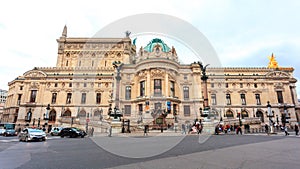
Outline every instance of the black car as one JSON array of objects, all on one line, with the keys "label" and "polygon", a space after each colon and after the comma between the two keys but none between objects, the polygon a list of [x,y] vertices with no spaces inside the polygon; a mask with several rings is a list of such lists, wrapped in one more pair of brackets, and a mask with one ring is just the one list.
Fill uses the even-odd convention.
[{"label": "black car", "polygon": [[15,130],[13,129],[6,129],[3,134],[3,136],[16,136],[17,134]]},{"label": "black car", "polygon": [[60,135],[62,138],[65,137],[71,137],[69,138],[76,137],[80,137],[82,138],[87,135],[85,131],[84,133],[84,131],[74,127],[66,127],[68,128],[63,128],[60,133]]}]

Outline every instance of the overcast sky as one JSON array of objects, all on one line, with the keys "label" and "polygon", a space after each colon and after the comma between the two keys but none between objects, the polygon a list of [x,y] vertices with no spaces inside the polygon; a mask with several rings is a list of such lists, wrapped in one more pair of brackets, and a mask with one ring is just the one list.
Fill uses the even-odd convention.
[{"label": "overcast sky", "polygon": [[[268,56],[274,53],[280,66],[295,67],[294,75],[298,80],[300,76],[300,59],[297,58],[300,51],[300,1],[264,0],[250,0],[246,1],[228,0],[209,0],[203,1],[199,0],[179,1],[181,0],[165,1],[159,0],[143,1],[139,0],[119,1],[112,0],[106,1],[89,1],[91,0],[79,1],[75,0],[62,2],[57,0],[45,1],[18,1],[12,0],[2,2],[0,13],[0,54],[1,58],[0,67],[0,89],[8,90],[8,82],[34,67],[53,67],[56,65],[57,51],[57,44],[56,39],[60,37],[64,26],[67,25],[68,29],[68,37],[91,37],[102,28],[110,23],[127,16],[144,13],[158,13],[171,15],[189,22],[205,35],[215,49],[220,60],[223,66],[232,67],[266,67],[268,63]],[[300,96],[300,87],[298,82],[297,87],[298,99]],[[176,48],[179,55],[180,49]],[[174,44],[168,44],[170,47]]]}]

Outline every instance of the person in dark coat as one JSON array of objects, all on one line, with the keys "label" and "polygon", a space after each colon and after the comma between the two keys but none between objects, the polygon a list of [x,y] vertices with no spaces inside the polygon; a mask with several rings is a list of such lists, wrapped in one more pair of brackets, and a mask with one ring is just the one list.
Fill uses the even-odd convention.
[{"label": "person in dark coat", "polygon": [[265,125],[265,132],[269,135],[268,129],[268,125],[266,123]]},{"label": "person in dark coat", "polygon": [[296,136],[300,134],[298,134],[299,132],[299,127],[296,123],[294,127],[294,128]]},{"label": "person in dark coat", "polygon": [[144,128],[144,136],[148,136],[148,127],[149,129],[148,125],[145,125]]}]

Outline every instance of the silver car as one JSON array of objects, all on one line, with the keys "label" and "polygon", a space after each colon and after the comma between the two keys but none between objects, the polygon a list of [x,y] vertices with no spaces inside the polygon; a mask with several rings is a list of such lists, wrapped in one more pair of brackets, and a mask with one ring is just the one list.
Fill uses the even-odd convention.
[{"label": "silver car", "polygon": [[19,134],[19,141],[27,141],[25,142],[36,140],[41,141],[45,141],[47,139],[46,134],[44,131],[38,129],[26,128]]}]

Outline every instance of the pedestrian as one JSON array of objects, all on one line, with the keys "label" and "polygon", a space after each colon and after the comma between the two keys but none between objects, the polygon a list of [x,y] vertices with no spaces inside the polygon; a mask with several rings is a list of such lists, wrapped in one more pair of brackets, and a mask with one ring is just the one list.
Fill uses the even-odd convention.
[{"label": "pedestrian", "polygon": [[90,133],[93,138],[93,136],[94,128],[92,127],[90,132],[92,133]]},{"label": "pedestrian", "polygon": [[187,125],[187,126],[188,133],[189,135],[192,130],[192,125],[190,124]]},{"label": "pedestrian", "polygon": [[299,127],[296,123],[294,127],[294,128],[296,136],[298,136],[299,131]]},{"label": "pedestrian", "polygon": [[265,131],[267,134],[268,136],[269,134],[268,129],[268,125],[266,123],[265,125]]},{"label": "pedestrian", "polygon": [[242,130],[241,126],[238,125],[236,131],[237,136],[239,133],[242,135]]},{"label": "pedestrian", "polygon": [[111,137],[112,135],[112,126],[109,126],[108,131],[108,136]]},{"label": "pedestrian", "polygon": [[148,136],[148,132],[147,134],[148,129],[148,125],[145,125],[144,128],[144,136]]},{"label": "pedestrian", "polygon": [[289,135],[288,128],[286,125],[285,128],[284,126],[285,136]]},{"label": "pedestrian", "polygon": [[182,134],[186,134],[186,127],[184,123],[182,125]]},{"label": "pedestrian", "polygon": [[219,124],[215,126],[215,135],[218,135],[219,133]]}]

